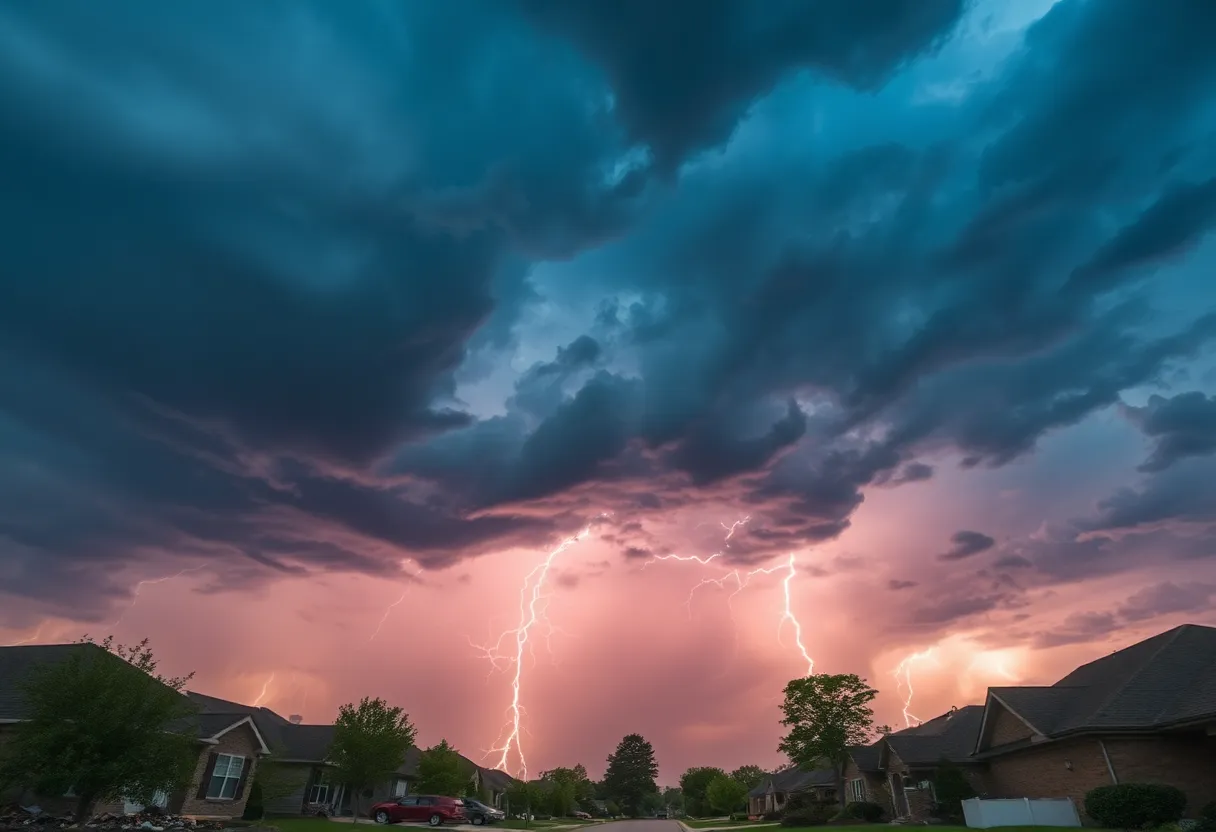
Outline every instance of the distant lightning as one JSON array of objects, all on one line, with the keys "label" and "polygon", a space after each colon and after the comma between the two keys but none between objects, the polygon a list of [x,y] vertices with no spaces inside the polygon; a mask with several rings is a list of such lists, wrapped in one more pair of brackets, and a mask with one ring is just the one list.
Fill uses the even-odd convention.
[{"label": "distant lightning", "polygon": [[40,638],[44,624],[39,624],[33,635],[29,637],[12,643],[8,646],[19,646],[28,645],[33,643]]},{"label": "distant lightning", "polygon": [[[727,582],[734,582],[735,588],[727,598],[727,608],[734,621],[733,599],[749,585],[752,578],[758,575],[770,575],[784,571],[785,576],[782,582],[784,605],[778,627],[778,641],[787,622],[793,628],[795,644],[801,656],[807,663],[807,677],[813,673],[814,663],[803,641],[801,623],[793,611],[791,583],[797,573],[795,555],[791,552],[786,563],[774,566],[756,568],[747,572],[733,569],[718,577],[703,578],[691,588],[685,603],[690,619],[692,614],[691,605],[697,591],[711,584],[725,590]],[[655,562],[670,560],[697,563],[702,566],[707,565],[723,555],[736,531],[750,520],[750,515],[729,524],[719,523],[726,532],[723,550],[704,558],[693,555],[670,555],[656,556],[643,564],[643,568]]]},{"label": "distant lightning", "polygon": [[[393,609],[400,605],[404,601],[409,589],[408,583],[398,598],[398,599],[386,607],[382,616],[377,626],[368,641],[374,641],[382,629],[389,617]],[[421,572],[420,568],[412,574],[412,578],[416,580]]]},{"label": "distant lightning", "polygon": [[208,564],[201,564],[196,566],[184,569],[175,574],[153,579],[140,580],[133,586],[131,601],[123,610],[117,619],[110,625],[110,629],[114,629],[121,623],[125,616],[133,607],[138,599],[140,591],[144,586],[148,585],[157,584],[178,578],[188,573],[194,572],[203,568]]},{"label": "distant lightning", "polygon": [[252,702],[253,707],[259,707],[267,696],[269,688],[276,675],[272,672],[264,683],[258,697]]},{"label": "distant lightning", "polygon": [[911,654],[900,661],[894,673],[897,680],[897,689],[905,695],[902,711],[906,727],[922,724],[923,720],[911,713],[912,702],[914,697],[911,672],[913,664],[935,658],[935,647]]},{"label": "distant lightning", "polygon": [[[525,576],[520,592],[520,613],[518,626],[503,633],[495,644],[489,647],[475,645],[491,663],[492,669],[499,669],[505,663],[513,666],[511,703],[508,707],[509,718],[500,735],[506,735],[500,744],[486,751],[484,756],[499,755],[494,767],[506,771],[513,751],[519,763],[518,769],[522,780],[527,781],[527,763],[520,738],[526,731],[522,723],[526,712],[521,701],[524,654],[533,650],[530,636],[534,627],[543,622],[549,628],[548,635],[554,630],[545,617],[545,585],[554,562],[559,555],[582,540],[590,531],[593,524],[589,524],[578,533],[565,539]],[[503,656],[500,650],[503,641],[514,641],[510,656]]]}]

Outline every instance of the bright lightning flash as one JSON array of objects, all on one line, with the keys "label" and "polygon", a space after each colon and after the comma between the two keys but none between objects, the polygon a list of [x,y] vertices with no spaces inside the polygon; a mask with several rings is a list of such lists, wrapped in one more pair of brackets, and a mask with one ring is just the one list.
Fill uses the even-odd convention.
[{"label": "bright lightning flash", "polygon": [[913,665],[919,662],[928,661],[936,661],[935,647],[911,654],[900,661],[894,673],[897,680],[897,689],[905,694],[902,711],[906,727],[922,724],[923,720],[911,713],[912,702],[914,697],[911,672]]},{"label": "bright lightning flash", "polygon": [[21,640],[14,642],[7,646],[20,646],[32,644],[38,640],[41,636],[42,630],[44,625],[40,624],[35,631],[33,635]]},{"label": "bright lightning flash", "polygon": [[110,629],[114,629],[121,623],[125,616],[133,607],[137,601],[141,589],[147,585],[157,584],[178,578],[186,574],[198,571],[206,566],[206,564],[201,564],[196,566],[184,569],[175,574],[153,579],[141,580],[136,583],[133,588],[131,601],[124,609],[118,618],[110,625]]},{"label": "bright lightning flash", "polygon": [[[400,605],[404,601],[409,589],[408,584],[397,600],[387,606],[377,626],[368,641],[374,641],[374,639],[378,636],[389,617],[393,609]],[[413,573],[413,579],[417,579],[421,571],[420,568]]]},{"label": "bright lightning flash", "polygon": [[[522,677],[525,652],[534,655],[530,637],[534,628],[542,624],[546,626],[550,638],[554,629],[545,616],[545,600],[549,597],[544,590],[551,568],[559,555],[582,540],[590,531],[592,524],[588,524],[577,534],[563,540],[536,566],[526,576],[520,590],[520,613],[518,626],[503,633],[495,644],[490,647],[475,645],[490,662],[493,670],[500,669],[504,662],[513,666],[511,703],[508,707],[509,718],[500,736],[506,736],[499,744],[485,752],[485,756],[499,755],[494,767],[506,772],[513,751],[517,759],[520,779],[527,781],[527,764],[520,738],[524,730],[523,721],[526,711],[521,703]],[[504,641],[513,641],[511,652],[505,656],[500,652]]]},{"label": "bright lightning flash", "polygon": [[258,697],[252,702],[253,707],[259,707],[265,699],[269,691],[270,686],[274,680],[275,674],[272,672],[264,683]]},{"label": "bright lightning flash", "polygon": [[[792,610],[791,583],[797,573],[795,555],[791,552],[786,563],[781,565],[757,568],[744,573],[737,569],[730,570],[718,578],[704,578],[691,588],[685,603],[690,619],[692,602],[697,590],[711,584],[725,590],[727,581],[735,583],[735,589],[727,598],[727,605],[733,622],[734,619],[732,600],[748,586],[752,578],[758,575],[770,575],[784,570],[785,576],[782,582],[784,606],[778,628],[778,640],[787,622],[792,626],[798,651],[807,664],[807,677],[813,674],[814,662],[802,640],[802,625]],[[674,555],[656,556],[644,564],[643,568],[657,561],[671,560],[696,563],[705,566],[723,555],[725,551],[719,551],[707,557]],[[751,519],[749,515],[729,525],[725,523],[720,524],[726,531],[724,550],[729,547],[729,542],[737,530]]]}]

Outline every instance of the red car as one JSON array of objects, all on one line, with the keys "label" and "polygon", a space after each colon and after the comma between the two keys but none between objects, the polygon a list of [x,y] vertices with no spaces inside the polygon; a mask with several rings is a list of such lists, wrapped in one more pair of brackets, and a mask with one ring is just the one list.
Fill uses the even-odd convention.
[{"label": "red car", "polygon": [[447,823],[459,823],[467,821],[463,803],[460,799],[444,796],[420,795],[411,795],[372,805],[369,815],[379,824],[406,822],[427,822],[432,828]]}]

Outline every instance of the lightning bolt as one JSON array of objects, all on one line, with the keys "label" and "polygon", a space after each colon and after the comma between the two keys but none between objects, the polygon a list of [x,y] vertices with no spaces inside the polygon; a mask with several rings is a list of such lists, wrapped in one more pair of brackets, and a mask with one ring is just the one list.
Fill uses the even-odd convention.
[{"label": "lightning bolt", "polygon": [[935,647],[929,649],[910,654],[900,661],[894,672],[897,682],[897,690],[905,693],[902,711],[906,727],[912,727],[920,724],[924,721],[910,712],[914,695],[911,672],[913,664],[935,658]]},{"label": "lightning bolt", "polygon": [[275,674],[272,672],[264,683],[258,696],[252,704],[255,707],[260,707],[262,703],[267,695],[271,684],[274,680]]},{"label": "lightning bolt", "polygon": [[24,639],[12,643],[8,646],[19,646],[28,645],[34,643],[39,637],[40,639],[44,623],[38,625],[33,635]]},{"label": "lightning bolt", "polygon": [[[563,540],[538,564],[525,577],[520,592],[520,613],[518,626],[502,634],[493,647],[476,646],[492,664],[492,670],[499,669],[504,662],[513,666],[511,702],[507,709],[509,717],[500,736],[506,735],[502,742],[485,752],[485,756],[500,755],[493,767],[507,771],[513,749],[519,764],[520,779],[527,781],[527,764],[520,737],[524,731],[523,721],[526,711],[521,702],[524,651],[532,653],[531,632],[542,620],[548,625],[542,601],[546,598],[544,588],[553,564],[559,555],[582,540],[590,531],[593,524],[589,524],[578,533]],[[504,657],[500,652],[502,642],[514,640],[512,655]],[[550,624],[549,636],[553,635]]]},{"label": "lightning bolt", "polygon": [[[795,556],[792,552],[785,563],[774,566],[757,568],[746,572],[734,568],[718,578],[703,578],[691,588],[685,603],[690,619],[692,615],[691,604],[698,590],[711,584],[725,590],[727,582],[734,582],[735,588],[727,598],[728,611],[735,622],[732,600],[749,585],[753,577],[760,575],[770,575],[785,571],[785,576],[782,582],[784,604],[778,626],[778,639],[780,643],[782,631],[787,623],[793,628],[795,644],[800,655],[807,664],[806,676],[813,675],[814,662],[803,641],[801,622],[793,612],[791,582],[797,573]],[[656,556],[644,563],[643,568],[657,561],[671,560],[685,562],[694,562],[702,566],[707,565],[723,555],[736,531],[750,520],[750,515],[729,524],[719,523],[726,532],[723,549],[705,558],[693,555],[670,555]]]},{"label": "lightning bolt", "polygon": [[[387,606],[377,626],[369,639],[369,642],[373,641],[379,634],[394,608],[398,606],[404,601],[409,589],[408,583],[397,600]],[[415,581],[421,573],[421,567],[417,567],[412,574],[412,577]],[[404,561],[402,565],[404,568]]]},{"label": "lightning bolt", "polygon": [[137,601],[141,589],[147,585],[157,584],[178,578],[186,574],[198,571],[206,566],[206,564],[201,564],[196,566],[184,569],[175,574],[153,579],[140,580],[133,586],[131,601],[123,610],[117,619],[110,625],[110,629],[114,629],[121,623],[125,616],[133,607]]}]

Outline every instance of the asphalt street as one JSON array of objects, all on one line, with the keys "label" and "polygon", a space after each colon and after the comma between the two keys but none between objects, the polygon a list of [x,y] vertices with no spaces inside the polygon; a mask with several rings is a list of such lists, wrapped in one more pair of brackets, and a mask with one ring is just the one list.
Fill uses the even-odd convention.
[{"label": "asphalt street", "polygon": [[643,819],[609,822],[598,824],[593,828],[598,832],[603,829],[609,832],[681,832],[681,827],[675,820]]}]

